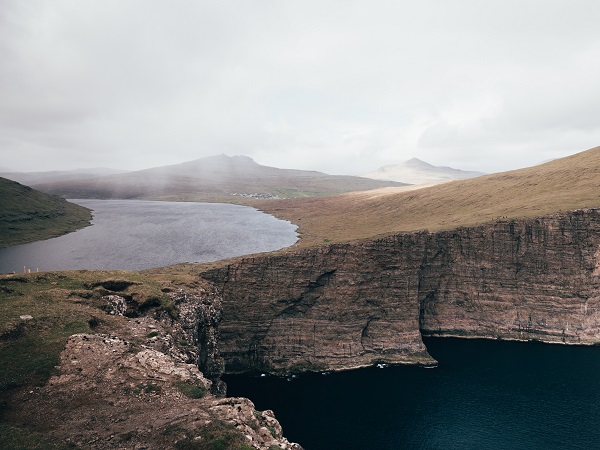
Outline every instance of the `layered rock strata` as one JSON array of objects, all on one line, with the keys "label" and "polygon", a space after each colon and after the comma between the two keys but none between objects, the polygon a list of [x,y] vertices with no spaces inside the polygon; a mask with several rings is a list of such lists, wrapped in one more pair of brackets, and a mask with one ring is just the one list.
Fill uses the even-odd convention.
[{"label": "layered rock strata", "polygon": [[364,366],[380,362],[399,363],[431,363],[419,331],[419,306],[418,302],[419,270],[425,250],[423,238],[417,233],[355,244],[339,244],[304,250],[283,255],[244,259],[227,267],[206,272],[201,275],[215,284],[223,297],[223,317],[219,327],[220,335],[219,348],[227,363],[226,370],[230,372],[253,370],[276,372],[315,370],[338,370]]},{"label": "layered rock strata", "polygon": [[204,271],[200,275],[216,285],[223,299],[223,316],[220,325],[220,352],[227,362],[227,372],[254,370],[277,372],[348,369],[380,362],[403,363],[431,363],[420,334],[531,340],[595,345],[600,339],[600,211],[594,208],[529,220],[501,220],[493,224],[434,233],[422,232],[390,236],[370,241],[327,245],[278,255],[240,259],[222,268]]},{"label": "layered rock strata", "polygon": [[600,210],[578,210],[568,214],[530,220],[504,221],[493,225],[433,234],[430,238],[429,251],[420,276],[419,301],[421,309],[421,331],[426,334],[558,342],[573,344],[595,344],[600,342]]}]

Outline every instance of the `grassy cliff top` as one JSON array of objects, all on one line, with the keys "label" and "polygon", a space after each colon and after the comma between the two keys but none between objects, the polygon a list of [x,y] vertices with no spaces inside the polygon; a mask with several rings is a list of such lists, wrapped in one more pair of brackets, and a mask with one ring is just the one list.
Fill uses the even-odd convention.
[{"label": "grassy cliff top", "polygon": [[25,243],[57,236],[88,226],[91,219],[91,212],[86,208],[68,202],[62,198],[40,192],[16,182],[0,177],[0,247]]},{"label": "grassy cliff top", "polygon": [[446,183],[416,190],[408,190],[401,188],[387,188],[365,192],[351,193],[330,197],[310,198],[256,202],[255,206],[278,217],[287,219],[298,225],[302,239],[299,246],[309,246],[332,242],[339,242],[364,239],[387,234],[423,230],[437,231],[485,223],[501,218],[533,217],[582,208],[600,206],[600,146],[580,153],[533,167]]}]

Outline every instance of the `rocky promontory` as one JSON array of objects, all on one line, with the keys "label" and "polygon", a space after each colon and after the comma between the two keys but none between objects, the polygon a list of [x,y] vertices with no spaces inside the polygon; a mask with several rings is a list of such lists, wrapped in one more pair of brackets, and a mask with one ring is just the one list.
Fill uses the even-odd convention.
[{"label": "rocky promontory", "polygon": [[[116,336],[97,334],[78,334],[72,336],[61,356],[59,375],[52,378],[46,386],[30,393],[22,407],[34,407],[40,414],[39,424],[47,435],[79,448],[116,449],[220,448],[219,442],[231,448],[264,449],[300,449],[300,445],[289,443],[282,435],[282,430],[272,411],[257,411],[251,401],[245,398],[226,398],[209,394],[212,383],[200,372],[195,364],[186,364],[173,355],[150,348],[136,349],[132,343]],[[141,332],[147,330],[152,321],[139,322]]]},{"label": "rocky promontory", "polygon": [[[273,411],[257,411],[249,398],[225,398],[225,385],[220,379],[224,364],[218,348],[218,326],[221,316],[221,300],[208,283],[158,280],[129,272],[112,273],[119,278],[108,278],[101,272],[75,272],[16,275],[0,277],[0,297],[6,307],[0,318],[0,356],[4,365],[0,375],[0,448],[173,449],[301,450],[300,445],[287,441]],[[60,351],[54,368],[48,367],[55,361],[53,351]],[[32,314],[18,314],[23,309]]]},{"label": "rocky promontory", "polygon": [[274,255],[244,258],[222,267],[203,271],[200,276],[214,283],[222,297],[223,305],[219,348],[229,372],[256,370],[275,372],[348,369],[381,362],[426,364],[432,362],[421,339],[422,334],[429,335],[528,340],[574,344],[597,344],[600,340],[600,209],[587,209],[533,219],[499,220],[491,224],[434,233],[426,232],[399,234],[361,242],[332,244]]}]

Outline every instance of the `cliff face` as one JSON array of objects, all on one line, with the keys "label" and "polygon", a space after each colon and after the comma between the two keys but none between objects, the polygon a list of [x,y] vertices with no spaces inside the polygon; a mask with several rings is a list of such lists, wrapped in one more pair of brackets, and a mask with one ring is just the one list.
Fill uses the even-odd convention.
[{"label": "cliff face", "polygon": [[223,317],[219,327],[220,337],[219,348],[227,363],[227,371],[259,370],[288,371],[339,369],[363,366],[378,362],[431,362],[419,334],[418,274],[424,245],[420,235],[403,235],[385,240],[349,245],[333,245],[277,256],[245,259],[224,269],[206,272],[201,275],[216,284],[223,296]]},{"label": "cliff face", "polygon": [[380,362],[407,363],[431,363],[420,334],[512,339],[537,339],[542,341],[589,344],[600,342],[600,210],[585,210],[532,220],[502,221],[489,225],[444,232],[402,234],[364,242],[328,245],[281,255],[242,259],[226,267],[203,272],[202,277],[216,284],[223,297],[223,316],[220,328],[219,350],[227,363],[226,370],[232,372],[248,370],[283,371],[321,370],[352,368]]},{"label": "cliff face", "polygon": [[558,216],[529,220],[502,222],[493,225],[432,234],[428,254],[420,275],[419,299],[421,307],[421,330],[425,334],[511,339],[535,339],[547,342],[593,344],[600,341],[600,210],[585,210]]},{"label": "cliff face", "polygon": [[206,290],[200,295],[180,290],[170,294],[178,310],[177,324],[181,327],[195,350],[195,361],[202,374],[211,381],[211,393],[223,396],[226,392],[226,386],[220,378],[224,370],[224,362],[218,351],[218,325],[221,318],[221,303],[219,298],[214,292]]}]

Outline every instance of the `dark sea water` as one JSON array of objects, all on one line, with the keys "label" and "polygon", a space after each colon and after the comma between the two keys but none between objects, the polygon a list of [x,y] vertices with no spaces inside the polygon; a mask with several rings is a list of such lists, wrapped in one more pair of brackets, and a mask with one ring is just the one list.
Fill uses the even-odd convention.
[{"label": "dark sea water", "polygon": [[34,270],[109,269],[138,270],[184,262],[207,262],[247,254],[276,250],[294,244],[297,239],[296,226],[286,221],[279,220],[253,208],[236,205],[182,202],[162,202],[127,200],[71,200],[94,210],[93,226],[53,239],[0,249],[0,273],[23,272],[23,265]]},{"label": "dark sea water", "polygon": [[303,375],[293,381],[272,377],[227,376],[228,396],[248,396],[260,410],[273,409],[282,426],[286,437],[301,444],[308,450],[357,449],[600,449],[600,347],[582,347],[498,341],[429,338],[425,341],[430,353],[440,362],[437,368],[399,366],[382,369],[371,368],[327,375],[317,374]]}]

